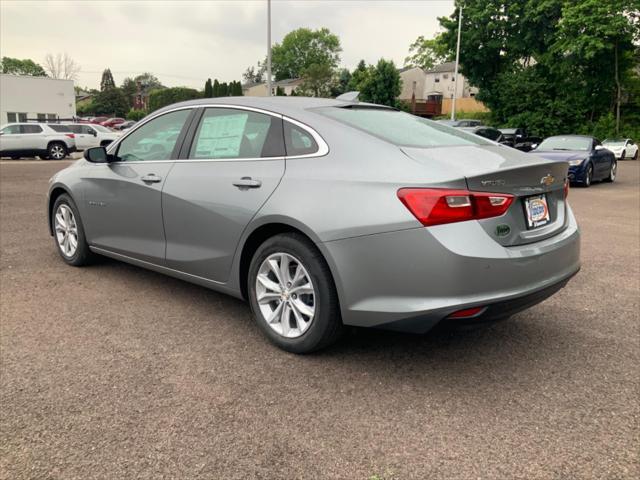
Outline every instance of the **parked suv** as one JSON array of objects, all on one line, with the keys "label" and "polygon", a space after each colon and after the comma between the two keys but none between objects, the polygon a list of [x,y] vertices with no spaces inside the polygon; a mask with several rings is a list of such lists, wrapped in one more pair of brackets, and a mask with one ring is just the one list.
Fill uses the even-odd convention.
[{"label": "parked suv", "polygon": [[66,126],[58,124],[34,123],[12,123],[3,126],[0,130],[0,156],[6,156],[15,159],[22,157],[38,156],[42,159],[52,159],[59,160],[65,158],[68,154],[76,151],[75,135]]},{"label": "parked suv", "polygon": [[78,150],[84,150],[88,148],[100,146],[106,146],[119,137],[121,133],[112,131],[108,128],[101,125],[96,125],[76,123],[63,125],[75,134],[76,146]]}]

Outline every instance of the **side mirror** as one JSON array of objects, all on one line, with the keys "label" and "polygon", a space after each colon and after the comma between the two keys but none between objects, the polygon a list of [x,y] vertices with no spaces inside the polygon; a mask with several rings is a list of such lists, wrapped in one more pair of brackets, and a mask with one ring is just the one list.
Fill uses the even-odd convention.
[{"label": "side mirror", "polygon": [[88,161],[94,163],[109,163],[109,156],[106,151],[105,147],[93,147],[88,149],[84,153],[84,158]]},{"label": "side mirror", "polygon": [[92,129],[91,134],[95,137],[97,137],[97,131]]}]

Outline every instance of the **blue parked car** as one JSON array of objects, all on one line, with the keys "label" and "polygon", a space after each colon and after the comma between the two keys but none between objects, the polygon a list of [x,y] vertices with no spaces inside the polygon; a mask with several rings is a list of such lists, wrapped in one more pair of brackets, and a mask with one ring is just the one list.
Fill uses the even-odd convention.
[{"label": "blue parked car", "polygon": [[594,137],[578,135],[561,135],[547,138],[538,145],[536,149],[528,153],[548,159],[569,162],[569,178],[572,183],[578,183],[585,187],[589,187],[593,181],[601,180],[613,182],[616,176],[617,162],[614,153],[602,146],[601,142]]}]

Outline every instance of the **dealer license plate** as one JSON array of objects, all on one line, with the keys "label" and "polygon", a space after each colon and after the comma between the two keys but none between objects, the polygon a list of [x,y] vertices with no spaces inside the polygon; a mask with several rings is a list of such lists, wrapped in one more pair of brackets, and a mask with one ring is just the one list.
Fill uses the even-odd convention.
[{"label": "dealer license plate", "polygon": [[550,217],[546,194],[529,197],[524,199],[525,211],[527,223],[527,228],[530,229],[541,227],[549,223]]}]

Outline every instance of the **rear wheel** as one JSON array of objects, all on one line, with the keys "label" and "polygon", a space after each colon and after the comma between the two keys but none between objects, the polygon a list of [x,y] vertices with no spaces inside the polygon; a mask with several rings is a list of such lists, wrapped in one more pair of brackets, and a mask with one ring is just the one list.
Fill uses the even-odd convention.
[{"label": "rear wheel", "polygon": [[638,151],[637,149],[633,157],[632,158],[633,160],[637,160],[638,158]]},{"label": "rear wheel", "polygon": [[617,171],[617,162],[614,160],[611,165],[610,170],[609,176],[605,179],[605,181],[610,182],[614,182],[616,177]]},{"label": "rear wheel", "polygon": [[302,235],[291,233],[274,236],[267,240],[258,248],[251,262],[248,279],[248,291],[249,301],[257,323],[264,334],[277,346],[287,351],[295,353],[308,353],[328,346],[339,338],[343,330],[336,289],[329,269],[324,259],[313,243]]},{"label": "rear wheel", "polygon": [[586,172],[584,180],[583,185],[586,188],[590,187],[593,179],[593,167],[590,163],[587,168],[587,172]]},{"label": "rear wheel", "polygon": [[69,264],[75,266],[81,266],[90,263],[94,255],[89,249],[81,220],[76,205],[68,195],[64,194],[58,197],[54,204],[51,222],[53,228],[54,238],[58,252],[64,261]]},{"label": "rear wheel", "polygon": [[626,151],[623,151],[621,154],[620,160],[624,160],[626,155]]},{"label": "rear wheel", "polygon": [[64,159],[67,155],[67,149],[62,143],[54,142],[49,145],[48,150],[48,157],[55,160],[60,160]]}]

